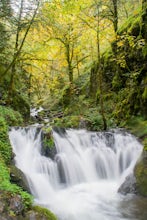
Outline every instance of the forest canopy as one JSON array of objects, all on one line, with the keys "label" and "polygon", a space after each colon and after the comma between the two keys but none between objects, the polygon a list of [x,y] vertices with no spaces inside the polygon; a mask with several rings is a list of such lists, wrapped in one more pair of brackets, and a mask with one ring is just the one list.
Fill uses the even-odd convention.
[{"label": "forest canopy", "polygon": [[29,1],[23,0],[18,1],[0,0],[0,25],[1,29],[0,36],[1,40],[0,45],[1,52],[0,57],[0,90],[1,104],[11,106],[22,113],[24,117],[28,117],[30,106],[43,106],[53,111],[62,112],[64,116],[75,115],[83,115],[88,118],[90,114],[95,118],[97,114],[100,115],[104,129],[107,127],[107,120],[113,119],[117,125],[122,120],[127,120],[133,115],[138,115],[146,118],[146,101],[147,95],[146,80],[146,57],[147,53],[146,38],[146,1],[134,0],[78,0],[61,1],[59,0],[48,1],[34,0]]}]

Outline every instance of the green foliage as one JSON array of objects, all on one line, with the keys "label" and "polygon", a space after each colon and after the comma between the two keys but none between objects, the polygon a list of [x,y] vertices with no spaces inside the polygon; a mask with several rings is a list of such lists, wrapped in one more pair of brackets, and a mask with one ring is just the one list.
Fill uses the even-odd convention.
[{"label": "green foliage", "polygon": [[77,128],[79,127],[80,117],[77,115],[78,116],[74,115],[72,116],[65,116],[64,118],[60,118],[59,120],[59,118],[55,118],[53,124],[58,127],[62,127],[73,128]]},{"label": "green foliage", "polygon": [[11,158],[11,154],[12,152],[11,147],[9,141],[7,131],[8,133],[8,127],[4,118],[2,117],[0,117],[0,155],[2,156],[6,163],[10,163],[9,162]]},{"label": "green foliage", "polygon": [[45,152],[52,151],[52,148],[53,150],[55,146],[53,137],[52,132],[52,128],[50,125],[49,127],[45,127],[42,129],[43,135],[43,149]]},{"label": "green foliage", "polygon": [[88,129],[91,130],[97,131],[103,129],[103,123],[101,113],[100,115],[98,107],[90,107],[89,110],[84,113],[84,117],[87,122],[88,120]]},{"label": "green foliage", "polygon": [[135,173],[137,184],[137,189],[140,195],[145,196],[147,196],[147,162],[146,164],[145,159],[141,161],[136,165],[135,169]]},{"label": "green foliage", "polygon": [[3,158],[7,164],[10,162],[11,156],[12,151],[9,143],[6,143],[0,140],[0,153]]},{"label": "green foliage", "polygon": [[147,137],[147,119],[146,121],[143,117],[139,116],[134,116],[132,117],[128,120],[126,122],[125,127],[133,133],[133,134],[142,139],[146,137]]},{"label": "green foliage", "polygon": [[17,112],[9,108],[2,106],[0,106],[0,189],[3,190],[7,191],[13,194],[20,194],[24,203],[25,207],[26,208],[27,208],[31,205],[32,201],[32,197],[27,193],[25,192],[19,187],[17,185],[13,184],[10,183],[10,179],[9,170],[6,164],[9,164],[11,159],[12,152],[12,148],[11,148],[8,136],[8,130],[9,126],[18,125],[22,123],[22,119],[21,115]]},{"label": "green foliage", "polygon": [[16,92],[13,93],[12,101],[11,105],[13,109],[21,113],[22,115],[25,119],[29,119],[30,115],[30,106],[28,102],[28,101],[25,96],[21,94],[21,95]]},{"label": "green foliage", "polygon": [[9,126],[18,125],[22,123],[22,119],[21,115],[17,112],[11,109],[6,107],[0,106],[0,153],[6,163],[8,164],[10,161],[12,153],[12,151],[9,140],[8,135],[8,130]]},{"label": "green foliage", "polygon": [[3,117],[4,122],[5,120],[5,126],[7,123],[7,126],[17,126],[22,124],[23,120],[21,114],[19,112],[15,111],[11,108],[2,106],[0,106],[0,117]]},{"label": "green foliage", "polygon": [[47,217],[48,220],[57,220],[56,216],[50,211],[47,209],[39,206],[35,206],[34,205],[33,210],[36,211],[46,217]]},{"label": "green foliage", "polygon": [[143,56],[146,57],[147,57],[147,44],[145,44],[144,48],[143,46],[143,50],[142,53],[143,51]]},{"label": "green foliage", "polygon": [[147,134],[143,141],[144,147],[144,152],[147,152]]},{"label": "green foliage", "polygon": [[0,187],[2,183],[3,184],[4,181],[9,180],[9,171],[1,157],[0,158]]},{"label": "green foliage", "polygon": [[65,108],[70,104],[71,98],[71,89],[69,85],[67,86],[65,86],[64,91],[63,89],[62,100],[63,105]]},{"label": "green foliage", "polygon": [[138,7],[138,10],[137,10],[135,15],[129,16],[129,18],[124,22],[120,28],[119,27],[118,34],[120,35],[125,32],[130,33],[128,34],[132,34],[133,31],[134,35],[138,35],[137,36],[139,35],[141,30],[139,29],[141,29],[140,24],[141,26],[141,7]]},{"label": "green foliage", "polygon": [[45,147],[46,148],[50,148],[50,149],[54,147],[54,140],[52,136],[51,135],[49,136],[46,134],[43,140],[43,144]]},{"label": "green foliage", "polygon": [[142,97],[145,101],[145,98],[147,101],[147,86],[144,90],[143,95],[142,93]]}]

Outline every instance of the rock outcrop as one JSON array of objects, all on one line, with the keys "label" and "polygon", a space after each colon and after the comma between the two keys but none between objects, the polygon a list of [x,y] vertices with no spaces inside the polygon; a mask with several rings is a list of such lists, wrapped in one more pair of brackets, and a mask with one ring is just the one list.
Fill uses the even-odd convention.
[{"label": "rock outcrop", "polygon": [[127,176],[125,180],[120,187],[119,186],[118,192],[124,195],[128,194],[129,193],[137,194],[136,182],[136,178],[135,178],[134,174],[129,174],[131,175]]}]

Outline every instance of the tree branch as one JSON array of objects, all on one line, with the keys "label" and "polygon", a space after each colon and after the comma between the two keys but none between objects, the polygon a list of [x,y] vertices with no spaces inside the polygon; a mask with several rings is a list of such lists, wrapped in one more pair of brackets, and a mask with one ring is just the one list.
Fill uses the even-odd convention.
[{"label": "tree branch", "polygon": [[11,62],[7,68],[1,75],[1,79],[5,76],[16,61],[16,60],[19,56],[21,51],[24,44],[29,31],[32,25],[38,10],[40,1],[38,1],[37,6],[35,10],[31,20],[24,35],[23,39],[18,50],[13,58],[12,62]]}]

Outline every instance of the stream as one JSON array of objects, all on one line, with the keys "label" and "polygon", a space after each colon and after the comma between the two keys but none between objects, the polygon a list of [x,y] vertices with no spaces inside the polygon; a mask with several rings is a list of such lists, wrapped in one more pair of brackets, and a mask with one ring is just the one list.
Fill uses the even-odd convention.
[{"label": "stream", "polygon": [[132,194],[129,194],[125,196],[118,193],[118,189],[128,175],[132,173],[134,167],[142,152],[142,146],[133,135],[121,130],[114,130],[106,132],[89,132],[85,130],[77,130],[69,129],[64,132],[57,132],[53,129],[53,135],[55,144],[56,152],[52,159],[42,154],[42,139],[41,130],[34,126],[26,128],[12,128],[9,133],[11,143],[15,156],[15,163],[18,168],[22,170],[26,177],[31,191],[34,197],[34,203],[46,207],[56,214],[59,220],[147,220],[147,200]]}]

